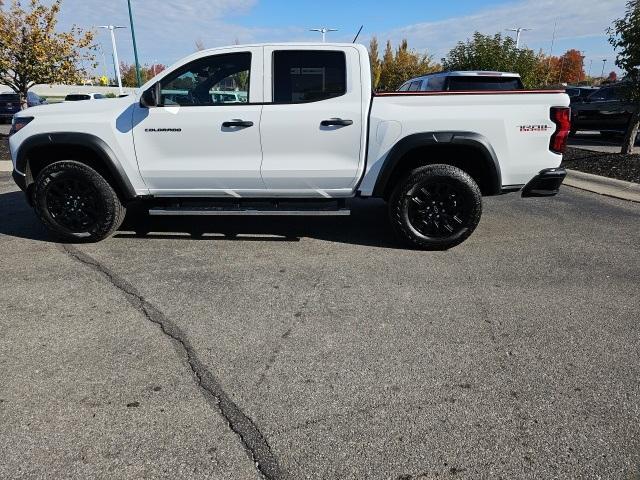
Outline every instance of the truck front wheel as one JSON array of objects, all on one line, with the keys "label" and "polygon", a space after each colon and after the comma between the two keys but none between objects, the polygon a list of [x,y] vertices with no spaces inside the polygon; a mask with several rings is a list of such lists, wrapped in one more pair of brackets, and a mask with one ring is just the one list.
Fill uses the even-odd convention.
[{"label": "truck front wheel", "polygon": [[396,187],[390,199],[389,208],[392,225],[401,238],[414,247],[423,249],[436,250],[448,249],[461,243],[471,235],[479,223],[482,211],[481,191],[475,181],[464,171],[451,165],[437,164],[418,168],[409,173]]},{"label": "truck front wheel", "polygon": [[108,237],[118,229],[125,217],[126,209],[111,185],[95,169],[76,161],[66,160],[53,163],[45,167],[36,178],[33,195],[35,210],[40,219],[52,233],[64,240],[74,242],[96,242]]}]

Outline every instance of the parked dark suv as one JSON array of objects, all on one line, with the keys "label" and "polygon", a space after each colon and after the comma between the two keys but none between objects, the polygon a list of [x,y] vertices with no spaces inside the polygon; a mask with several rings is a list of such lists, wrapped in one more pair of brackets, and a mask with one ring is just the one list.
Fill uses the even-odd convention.
[{"label": "parked dark suv", "polygon": [[625,132],[633,111],[633,106],[630,102],[623,100],[622,88],[619,84],[604,87],[597,90],[586,98],[583,103],[577,103],[572,105],[572,123],[571,128],[573,132],[580,130],[585,130],[600,131],[603,135],[607,135]]},{"label": "parked dark suv", "polygon": [[[14,114],[21,110],[20,105],[19,96],[12,92],[0,93],[0,124],[8,121],[10,122]],[[30,107],[45,104],[48,102],[43,98],[32,92],[28,92],[27,96],[28,106]]]},{"label": "parked dark suv", "polygon": [[572,106],[578,103],[583,103],[587,98],[598,90],[598,87],[582,86],[576,87],[567,87],[565,92],[569,95]]}]

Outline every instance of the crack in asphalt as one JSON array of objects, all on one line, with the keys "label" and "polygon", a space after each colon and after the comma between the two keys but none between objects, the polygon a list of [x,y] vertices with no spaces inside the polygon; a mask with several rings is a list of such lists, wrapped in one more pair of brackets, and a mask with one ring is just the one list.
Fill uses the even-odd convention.
[{"label": "crack in asphalt", "polygon": [[309,293],[294,316],[296,319],[280,337],[280,340],[272,350],[259,377],[255,387],[261,387],[266,380],[269,371],[276,361],[283,348],[283,344],[291,334],[293,330],[299,326],[304,320],[304,312],[324,277],[324,267],[320,272],[315,282],[312,286]]},{"label": "crack in asphalt", "polygon": [[285,477],[278,464],[277,460],[266,439],[252,420],[230,398],[214,375],[207,369],[198,357],[184,332],[158,309],[149,302],[130,284],[89,255],[68,244],[61,244],[62,250],[74,260],[89,267],[93,270],[101,274],[116,288],[125,294],[128,301],[150,321],[158,325],[163,333],[176,343],[184,353],[188,364],[198,385],[208,399],[214,401],[233,432],[237,434],[244,447],[261,475],[268,480],[277,480]]}]

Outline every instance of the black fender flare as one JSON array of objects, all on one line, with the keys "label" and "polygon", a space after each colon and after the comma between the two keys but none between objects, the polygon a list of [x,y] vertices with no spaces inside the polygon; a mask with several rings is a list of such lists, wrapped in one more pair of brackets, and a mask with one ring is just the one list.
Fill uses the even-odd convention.
[{"label": "black fender flare", "polygon": [[502,182],[500,165],[496,154],[487,138],[480,134],[474,132],[454,131],[442,131],[440,132],[423,132],[409,135],[403,138],[394,145],[387,156],[379,173],[373,192],[373,197],[383,197],[394,171],[406,154],[417,148],[436,145],[461,145],[470,146],[478,150],[481,154],[486,168],[489,169],[491,182],[489,194],[499,194],[502,189]]},{"label": "black fender flare", "polygon": [[26,139],[20,146],[17,152],[16,159],[16,169],[21,172],[26,174],[29,155],[35,148],[50,146],[58,146],[83,147],[92,150],[96,155],[104,166],[109,172],[116,183],[115,187],[124,195],[126,199],[132,199],[136,197],[136,192],[121,164],[108,144],[98,137],[91,134],[75,132],[57,132],[51,133],[36,134]]}]

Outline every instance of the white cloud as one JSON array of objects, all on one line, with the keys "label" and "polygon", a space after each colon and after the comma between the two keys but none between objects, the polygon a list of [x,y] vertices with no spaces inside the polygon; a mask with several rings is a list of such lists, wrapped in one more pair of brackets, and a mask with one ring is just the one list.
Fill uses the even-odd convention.
[{"label": "white cloud", "polygon": [[[389,38],[395,43],[406,37],[413,48],[426,50],[438,60],[458,41],[470,37],[475,30],[490,35],[512,27],[521,26],[534,29],[523,34],[523,44],[536,50],[542,49],[548,52],[555,22],[558,22],[555,53],[574,47],[587,50],[587,58],[607,58],[612,66],[614,55],[607,43],[605,30],[614,19],[623,15],[626,0],[514,0],[510,3],[489,8],[480,6],[478,10],[465,16],[430,22],[415,23],[385,32],[376,32],[381,42]],[[283,26],[279,28],[246,27],[238,25],[233,16],[250,15],[258,0],[132,0],[141,63],[149,63],[156,60],[163,63],[170,63],[193,51],[196,39],[201,39],[208,48],[232,44],[237,40],[241,43],[268,41],[288,41],[309,40],[308,32],[300,26]],[[74,23],[86,28],[108,23],[129,26],[126,0],[107,2],[95,0],[64,0],[61,17],[63,28]],[[118,32],[118,48],[121,58],[131,63],[133,56],[129,30]],[[108,56],[111,50],[109,38],[105,31],[98,36]],[[428,19],[428,1],[423,14]],[[359,40],[367,41],[366,33]],[[594,52],[610,52],[603,55]]]},{"label": "white cloud", "polygon": [[[258,0],[196,0],[180,1],[132,0],[139,55],[142,63],[149,63],[157,60],[163,63],[170,63],[194,51],[196,40],[201,39],[207,47],[211,47],[232,44],[237,40],[244,43],[270,37],[286,35],[287,30],[248,28],[229,23],[228,18],[235,15],[248,14],[256,4]],[[120,25],[129,27],[128,13],[125,0],[109,2],[82,0],[64,0],[61,14],[61,23],[64,28],[74,23],[87,29],[106,24]],[[117,33],[118,50],[120,57],[130,63],[133,56],[129,30],[122,30]],[[111,51],[110,40],[106,31],[99,34],[98,38],[108,56]]]},{"label": "white cloud", "polygon": [[[470,15],[433,22],[416,23],[379,34],[379,38],[389,38],[395,43],[407,37],[411,46],[419,50],[426,50],[439,59],[458,41],[468,38],[476,31],[486,34],[504,33],[507,28],[523,27],[533,29],[523,33],[522,43],[537,50],[541,48],[548,52],[553,34],[555,21],[557,21],[556,43],[564,46],[566,40],[572,40],[578,43],[587,39],[599,39],[602,43],[606,43],[606,28],[610,26],[613,20],[623,15],[626,0],[522,0],[495,7],[482,9]],[[611,50],[608,56],[612,59],[614,55]],[[559,53],[557,45],[555,53]]]}]

